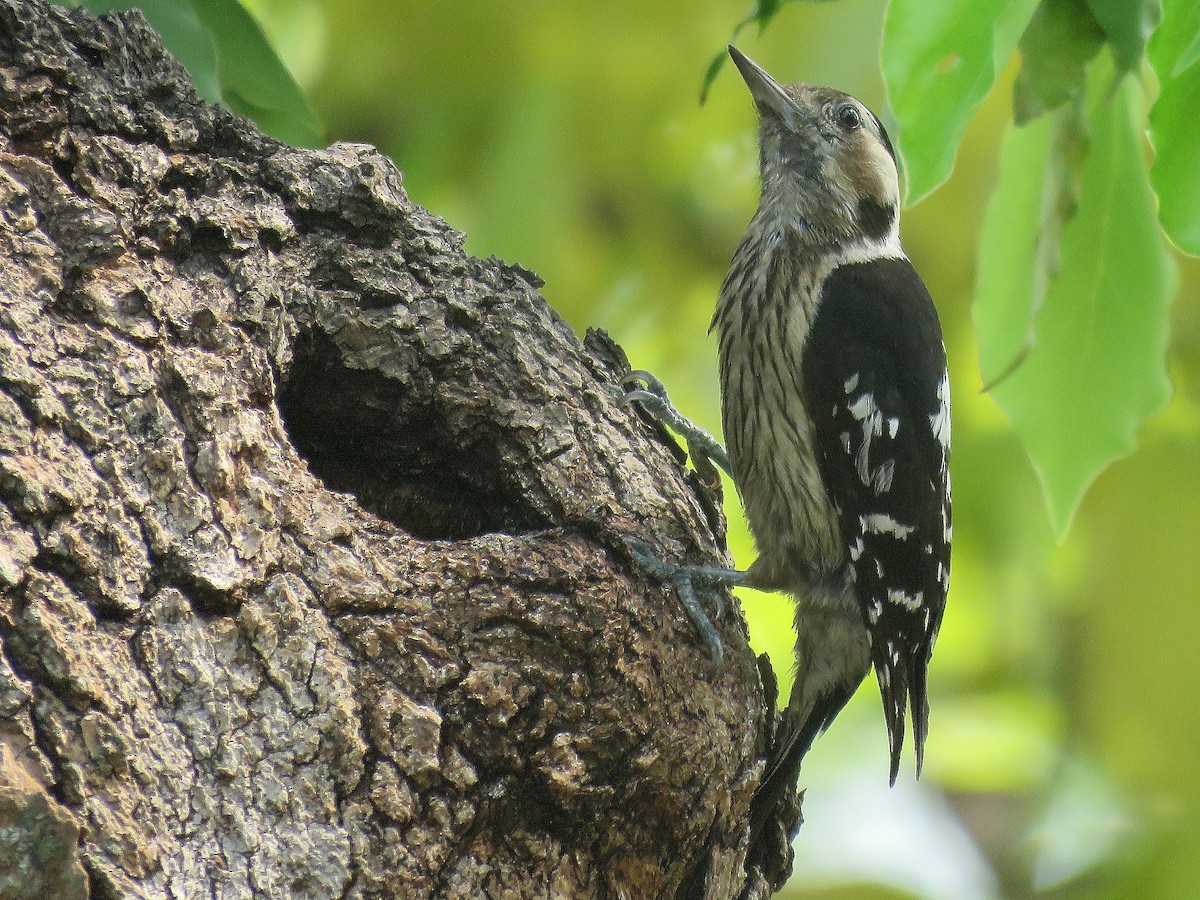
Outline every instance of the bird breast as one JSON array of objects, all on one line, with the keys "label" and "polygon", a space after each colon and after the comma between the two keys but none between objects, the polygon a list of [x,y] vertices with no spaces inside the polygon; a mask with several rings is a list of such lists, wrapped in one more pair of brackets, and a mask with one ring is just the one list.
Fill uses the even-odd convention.
[{"label": "bird breast", "polygon": [[713,323],[718,332],[723,426],[734,477],[760,556],[751,573],[762,586],[805,593],[817,581],[825,580],[843,566],[845,555],[839,535],[837,513],[826,492],[815,455],[813,428],[806,401],[800,362],[801,352],[818,298],[820,273],[803,265],[803,254],[791,252],[786,236],[761,241],[748,236],[738,250],[723,287]]}]

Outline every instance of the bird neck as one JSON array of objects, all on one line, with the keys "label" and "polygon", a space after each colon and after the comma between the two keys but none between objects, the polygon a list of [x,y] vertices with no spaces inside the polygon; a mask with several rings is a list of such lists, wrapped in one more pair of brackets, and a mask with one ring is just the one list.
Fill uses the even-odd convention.
[{"label": "bird neck", "polygon": [[905,256],[899,237],[898,219],[880,236],[867,235],[851,225],[847,218],[829,210],[808,211],[806,205],[776,196],[764,195],[742,241],[753,241],[757,253],[769,255],[784,253],[797,256],[799,262],[807,268],[820,268],[824,261],[835,267],[842,264],[881,258],[901,258]]}]

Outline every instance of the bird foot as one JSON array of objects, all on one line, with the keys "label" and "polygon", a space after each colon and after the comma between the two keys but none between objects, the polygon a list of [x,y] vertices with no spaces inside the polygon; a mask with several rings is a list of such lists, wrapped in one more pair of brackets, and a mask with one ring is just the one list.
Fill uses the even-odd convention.
[{"label": "bird foot", "polygon": [[724,611],[724,598],[720,588],[737,586],[745,583],[746,572],[720,567],[668,563],[658,557],[648,544],[633,538],[626,538],[626,542],[632,554],[644,571],[656,579],[673,584],[686,613],[708,648],[713,672],[720,668],[723,658],[723,650],[720,638],[701,601],[706,599],[715,609],[714,619],[719,620]]},{"label": "bird foot", "polygon": [[684,438],[694,465],[704,480],[710,484],[718,484],[719,480],[715,467],[731,475],[727,451],[711,434],[693,423],[677,411],[669,399],[664,385],[656,376],[644,370],[634,370],[627,374],[621,382],[626,391],[621,400],[622,405],[637,402],[661,423]]}]

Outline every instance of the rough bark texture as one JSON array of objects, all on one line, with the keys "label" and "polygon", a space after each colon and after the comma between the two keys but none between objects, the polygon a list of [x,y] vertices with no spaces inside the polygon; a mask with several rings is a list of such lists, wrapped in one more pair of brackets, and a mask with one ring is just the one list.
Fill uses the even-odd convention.
[{"label": "rough bark texture", "polygon": [[773,720],[774,682],[761,676],[735,605],[721,619],[726,665],[706,681],[707,655],[671,592],[634,568],[621,536],[636,533],[676,559],[719,561],[725,530],[716,502],[663,433],[617,403],[623,356],[601,333],[582,343],[542,300],[531,272],[463,254],[460,235],[408,200],[393,164],[367,146],[301,151],[273,142],[244,120],[202,102],[137,12],[96,18],[30,0],[0,0],[0,897],[763,897],[787,871],[788,811],[766,841],[749,846],[750,807]]}]

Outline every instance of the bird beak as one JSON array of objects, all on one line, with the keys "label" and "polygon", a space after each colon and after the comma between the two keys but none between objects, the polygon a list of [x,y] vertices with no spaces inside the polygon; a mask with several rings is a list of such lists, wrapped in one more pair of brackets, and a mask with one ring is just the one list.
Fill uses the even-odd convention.
[{"label": "bird beak", "polygon": [[755,102],[761,112],[770,111],[780,118],[789,129],[794,129],[797,123],[802,117],[802,113],[795,102],[785,91],[782,86],[761,67],[735,47],[729,44],[728,51],[746,83]]}]

